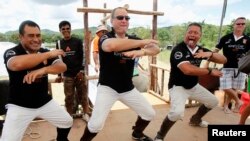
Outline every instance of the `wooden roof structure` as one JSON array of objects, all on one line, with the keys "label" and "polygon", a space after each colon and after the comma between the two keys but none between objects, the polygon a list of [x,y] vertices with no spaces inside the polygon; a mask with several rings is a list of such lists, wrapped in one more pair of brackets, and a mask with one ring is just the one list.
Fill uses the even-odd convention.
[{"label": "wooden roof structure", "polygon": [[[83,14],[84,31],[84,35],[85,55],[85,64],[89,64],[90,62],[90,53],[91,35],[89,28],[88,13],[103,13],[104,15],[104,19],[101,20],[103,24],[106,24],[106,20],[109,18],[109,14],[108,16],[105,14],[111,13],[112,9],[106,9],[106,4],[104,4],[104,8],[92,8],[88,7],[88,0],[83,0],[83,7],[81,8],[77,8],[77,12],[82,12]],[[147,15],[151,15],[153,19],[152,22],[152,27],[151,38],[153,39],[157,39],[157,16],[162,16],[165,14],[162,12],[158,12],[157,9],[157,0],[153,0],[153,11],[141,11],[129,9],[127,5],[123,6],[127,8],[128,13],[132,14]],[[150,85],[150,89],[155,89],[151,87],[157,86],[156,85],[156,79],[153,77],[157,77],[157,70],[155,69],[150,69],[151,78],[150,79],[151,84]],[[149,63],[152,64],[156,64],[156,57],[150,57]],[[91,80],[91,76],[88,76],[88,65],[86,65],[86,71],[87,75]]]}]

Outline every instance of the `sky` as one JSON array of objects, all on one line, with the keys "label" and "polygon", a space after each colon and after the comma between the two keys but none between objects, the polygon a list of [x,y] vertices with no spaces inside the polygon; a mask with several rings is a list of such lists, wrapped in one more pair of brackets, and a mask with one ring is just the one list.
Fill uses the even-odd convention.
[{"label": "sky", "polygon": [[[63,20],[71,21],[72,29],[76,29],[83,28],[83,12],[77,12],[77,8],[83,8],[83,0],[0,0],[0,33],[4,33],[8,31],[18,30],[19,24],[25,20],[32,20],[39,24],[41,29],[49,29],[54,31],[58,31],[58,23]],[[199,22],[204,21],[209,24],[220,25],[223,4],[224,0],[158,0],[158,12],[164,12],[164,16],[158,16],[157,21],[157,27],[163,27],[190,22]],[[152,11],[153,7],[153,0],[88,0],[88,7],[93,8],[103,8],[105,2],[109,10],[119,6],[129,5],[129,9],[133,10]],[[240,16],[243,16],[250,20],[250,15],[249,0],[228,0],[227,5],[226,14],[222,24],[230,24],[232,20]],[[152,16],[142,15],[130,14],[130,27],[137,27],[139,26],[152,28]],[[89,27],[94,27],[101,24],[100,20],[103,18],[103,14],[95,13],[89,13]],[[110,25],[110,21],[106,22]]]}]

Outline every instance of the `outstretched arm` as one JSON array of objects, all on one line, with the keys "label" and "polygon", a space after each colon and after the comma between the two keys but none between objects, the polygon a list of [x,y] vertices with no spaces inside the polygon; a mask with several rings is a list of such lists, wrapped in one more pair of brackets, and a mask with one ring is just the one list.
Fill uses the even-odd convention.
[{"label": "outstretched arm", "polygon": [[32,68],[40,63],[45,61],[46,64],[47,59],[58,57],[59,55],[63,55],[64,57],[64,52],[65,51],[56,49],[48,52],[42,53],[31,54],[21,55],[15,56],[9,59],[7,66],[10,70],[15,71],[19,71]]},{"label": "outstretched arm", "polygon": [[219,77],[223,75],[221,71],[217,69],[213,69],[201,68],[191,64],[190,62],[184,62],[182,63],[178,66],[179,68],[184,74],[189,75],[197,76],[208,75],[206,74]]},{"label": "outstretched arm", "polygon": [[152,56],[157,54],[161,51],[160,50],[158,46],[158,44],[152,43],[149,44],[145,46],[146,47],[139,49],[141,50],[133,50],[131,51],[123,52],[123,55],[127,57],[133,58],[133,59],[137,57],[148,56]]},{"label": "outstretched arm", "polygon": [[102,44],[102,49],[106,52],[118,52],[127,50],[140,47],[140,48],[144,48],[145,46],[151,44],[149,43],[157,44],[158,46],[158,41],[153,39],[138,40],[132,39],[128,39],[112,38],[108,38],[110,39],[106,39]]}]

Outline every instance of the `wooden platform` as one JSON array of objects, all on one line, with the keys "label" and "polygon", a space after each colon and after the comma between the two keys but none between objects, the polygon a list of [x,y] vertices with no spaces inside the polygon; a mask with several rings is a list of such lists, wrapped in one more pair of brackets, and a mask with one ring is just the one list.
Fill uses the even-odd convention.
[{"label": "wooden platform", "polygon": [[[134,111],[130,110],[126,106],[119,102],[117,102],[113,107],[106,121],[104,128],[96,137],[93,141],[134,141],[131,137],[132,130],[132,126],[133,126],[137,117]],[[207,128],[192,127],[188,125],[188,121],[192,114],[196,112],[197,108],[198,107],[186,108],[185,115],[183,121],[178,121],[173,127],[168,134],[165,140],[176,141],[182,141],[185,137],[185,141],[207,141]],[[150,94],[144,93],[143,95],[148,99],[153,106],[156,111],[156,117],[149,125],[144,132],[151,137],[154,138],[159,128],[162,121],[165,117],[169,110],[169,105]],[[38,132],[41,136],[36,139],[32,139],[30,135],[28,134],[24,137],[23,141],[55,141],[56,135],[56,128],[47,122],[43,121],[41,122],[33,122],[30,126],[33,132]],[[222,108],[218,106],[205,116],[204,119],[212,124],[237,124],[239,120],[240,116],[238,113],[226,114],[223,112]],[[81,119],[75,119],[73,126],[68,137],[70,141],[79,141],[80,138],[86,125],[86,123]],[[250,119],[248,119],[246,124],[250,124]]]}]

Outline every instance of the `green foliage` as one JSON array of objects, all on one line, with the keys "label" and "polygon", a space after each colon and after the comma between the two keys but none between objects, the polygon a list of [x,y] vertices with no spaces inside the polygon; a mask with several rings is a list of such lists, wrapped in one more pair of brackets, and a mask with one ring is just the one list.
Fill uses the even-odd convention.
[{"label": "green foliage", "polygon": [[129,29],[128,34],[133,34],[139,37],[139,38],[146,39],[151,38],[151,32],[150,28],[139,27],[135,28]]},{"label": "green foliage", "polygon": [[4,34],[2,33],[0,33],[0,41],[6,41],[7,40]]},{"label": "green foliage", "polygon": [[164,50],[162,51],[157,55],[157,59],[163,62],[169,62],[170,58],[171,51],[169,50]]},{"label": "green foliage", "polygon": [[[170,45],[174,46],[183,40],[186,29],[189,23],[190,22],[182,24],[173,26],[158,28],[157,31],[157,39],[159,40],[160,44],[160,48],[164,49],[166,46]],[[201,22],[200,22],[203,28],[203,33],[202,37],[200,41],[200,44],[207,48],[214,48],[217,43],[219,39],[219,26],[211,25],[212,24],[207,24],[203,21]],[[150,27],[135,27],[137,28],[132,28],[128,30],[128,34],[135,34],[139,37],[143,39],[146,39],[151,38],[151,31]],[[55,32],[47,29],[43,29],[42,32],[43,43],[55,43],[59,38],[60,40],[61,36],[59,32]],[[18,43],[19,39],[18,38],[18,31],[9,31],[4,34],[0,34],[0,41],[9,41],[11,42]],[[72,36],[76,37],[82,40],[84,40],[84,29],[75,29],[73,30],[72,31]],[[222,30],[221,35],[222,36],[226,34],[231,33],[233,29],[232,24],[235,20],[232,20],[231,24],[222,26]],[[248,20],[247,19],[245,34],[249,36],[250,36],[250,21]],[[92,36],[94,37],[95,35],[96,27],[90,27],[89,30],[90,31]]]},{"label": "green foliage", "polygon": [[19,41],[19,35],[17,34],[12,34],[11,36],[10,34],[9,41],[10,41],[17,44]]},{"label": "green foliage", "polygon": [[246,28],[245,31],[246,35],[250,36],[250,20],[247,20],[246,24]]},{"label": "green foliage", "polygon": [[186,28],[186,26],[184,25],[178,25],[170,27],[170,41],[172,41],[172,45],[174,45],[174,46],[178,44],[179,42],[183,41],[184,35]]}]

